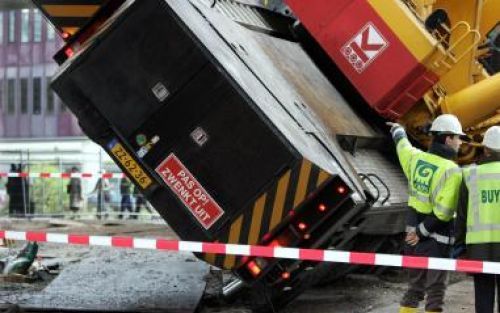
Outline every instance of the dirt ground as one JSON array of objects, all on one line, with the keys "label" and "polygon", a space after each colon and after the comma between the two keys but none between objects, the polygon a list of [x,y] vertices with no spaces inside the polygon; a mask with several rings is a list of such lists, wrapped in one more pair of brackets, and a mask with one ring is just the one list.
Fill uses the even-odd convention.
[{"label": "dirt ground", "polygon": [[[383,313],[398,312],[398,303],[402,295],[406,289],[406,284],[404,279],[405,275],[398,275],[402,278],[395,282],[383,275],[379,277],[368,275],[350,275],[345,278],[325,288],[310,290],[300,297],[288,308],[285,311],[289,313],[311,313],[315,312],[348,313]],[[473,306],[472,281],[464,275],[454,275],[448,288],[446,300],[446,312],[474,312]]]},{"label": "dirt ground", "polygon": [[[398,302],[406,287],[404,272],[397,270],[392,270],[380,276],[371,275],[352,274],[327,286],[313,288],[303,294],[292,303],[281,311],[288,313],[314,313],[318,312],[333,313],[382,313],[397,312]],[[176,238],[174,233],[165,224],[147,224],[111,222],[94,223],[74,221],[39,221],[35,222],[21,221],[0,220],[0,230],[35,230],[65,233],[81,233],[101,235],[125,235],[141,237],[149,237]],[[452,273],[446,299],[446,312],[474,312],[473,288],[471,278],[465,275]],[[38,293],[50,283],[53,275],[48,276],[34,282],[26,281],[10,281],[0,280],[0,304],[9,304],[16,303],[34,294]],[[91,254],[93,247],[69,246],[53,244],[40,244],[39,258],[47,260],[57,260],[61,262],[62,266],[83,260]],[[207,305],[200,308],[200,313],[210,313],[233,312],[238,313],[251,312],[248,308],[236,305],[217,306]],[[8,251],[4,249],[0,256]],[[23,243],[17,243],[18,248]]]}]

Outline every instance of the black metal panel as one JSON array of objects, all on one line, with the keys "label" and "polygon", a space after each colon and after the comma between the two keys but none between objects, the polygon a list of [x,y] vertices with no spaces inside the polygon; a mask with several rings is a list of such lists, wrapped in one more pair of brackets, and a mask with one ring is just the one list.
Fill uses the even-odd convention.
[{"label": "black metal panel", "polygon": [[[148,1],[148,5],[135,5],[136,9],[129,10],[127,14],[113,24],[113,28],[118,31],[111,31],[107,34],[106,39],[92,46],[89,52],[84,55],[84,66],[80,66],[74,69],[71,77],[81,89],[88,99],[97,105],[99,111],[125,136],[129,135],[152,114],[162,107],[168,105],[169,99],[174,95],[200,71],[207,61],[193,41],[170,14],[166,14],[167,7],[165,3],[160,1]],[[158,98],[153,91],[155,86],[163,86],[169,95],[166,99]]]},{"label": "black metal panel", "polygon": [[[163,186],[150,196],[150,201],[182,239],[193,240],[215,240],[219,231],[226,230],[230,222],[247,207],[287,169],[292,167],[300,156],[296,155],[295,149],[276,129],[247,95],[212,57],[210,53],[201,47],[174,14],[164,1],[137,1],[101,36],[56,78],[53,88],[75,113],[88,104],[100,112],[126,146],[136,153],[139,162]],[[174,153],[177,157],[221,207],[225,212],[224,216],[206,232],[189,211],[153,171],[170,153]],[[144,146],[137,136],[150,139],[156,137],[160,140],[149,147],[147,153],[139,153]],[[162,100],[152,90],[160,83],[168,92],[168,97]],[[202,145],[194,139],[192,134],[195,129],[201,130],[208,139]]]},{"label": "black metal panel", "polygon": [[[262,116],[255,112],[253,106],[245,96],[239,92],[210,64],[187,86],[138,131],[150,138],[157,135],[161,138],[159,144],[144,158],[150,167],[154,168],[169,155],[172,151],[198,179],[207,190],[213,192],[225,208],[233,214],[237,213],[256,193],[292,164],[294,159],[290,151],[264,121]],[[207,142],[200,146],[191,135],[197,129],[203,131],[207,137]],[[129,140],[139,149],[133,135]]]}]

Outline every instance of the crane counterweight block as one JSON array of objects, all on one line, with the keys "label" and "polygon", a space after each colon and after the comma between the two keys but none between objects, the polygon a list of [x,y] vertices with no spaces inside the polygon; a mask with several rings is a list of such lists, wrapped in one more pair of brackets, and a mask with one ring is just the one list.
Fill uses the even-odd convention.
[{"label": "crane counterweight block", "polygon": [[[349,127],[355,132],[368,132],[336,92],[297,44],[248,30],[215,12],[202,1],[154,0],[129,1],[113,17],[107,27],[98,32],[61,66],[52,83],[53,88],[70,109],[79,116],[90,110],[109,126],[103,136],[92,134],[122,169],[145,193],[148,199],[182,240],[266,245],[283,244],[308,247],[327,247],[336,234],[341,234],[345,226],[368,207],[365,191],[354,170],[347,168],[343,153],[305,103],[323,103],[331,106],[331,99],[337,99],[345,108],[336,111],[336,128]],[[302,267],[294,266],[284,274],[274,272],[287,265],[282,261],[248,260],[230,255],[198,255],[206,261],[221,268],[237,270],[240,277],[250,282],[262,279],[270,285],[303,271]],[[266,66],[285,51],[294,58],[281,58],[282,67]],[[84,129],[91,134],[90,124],[86,120]],[[292,79],[301,80],[304,84],[296,84]],[[307,64],[306,70],[296,64]]]}]

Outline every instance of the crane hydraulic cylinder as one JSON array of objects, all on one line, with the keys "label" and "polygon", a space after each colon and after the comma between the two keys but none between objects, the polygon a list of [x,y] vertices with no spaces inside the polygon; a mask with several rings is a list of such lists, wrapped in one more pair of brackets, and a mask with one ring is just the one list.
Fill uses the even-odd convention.
[{"label": "crane hydraulic cylinder", "polygon": [[461,122],[464,128],[471,127],[478,123],[495,114],[500,108],[500,74],[497,74],[482,81],[460,91],[445,98],[442,104],[442,111],[445,113],[455,114]]}]

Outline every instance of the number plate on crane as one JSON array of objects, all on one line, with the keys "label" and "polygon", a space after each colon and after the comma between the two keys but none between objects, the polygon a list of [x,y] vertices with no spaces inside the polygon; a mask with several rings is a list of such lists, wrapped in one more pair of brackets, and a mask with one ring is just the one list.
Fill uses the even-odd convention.
[{"label": "number plate on crane", "polygon": [[152,184],[152,180],[147,175],[120,143],[117,142],[112,146],[111,151],[116,158],[123,166],[134,180],[144,189],[148,188]]}]

